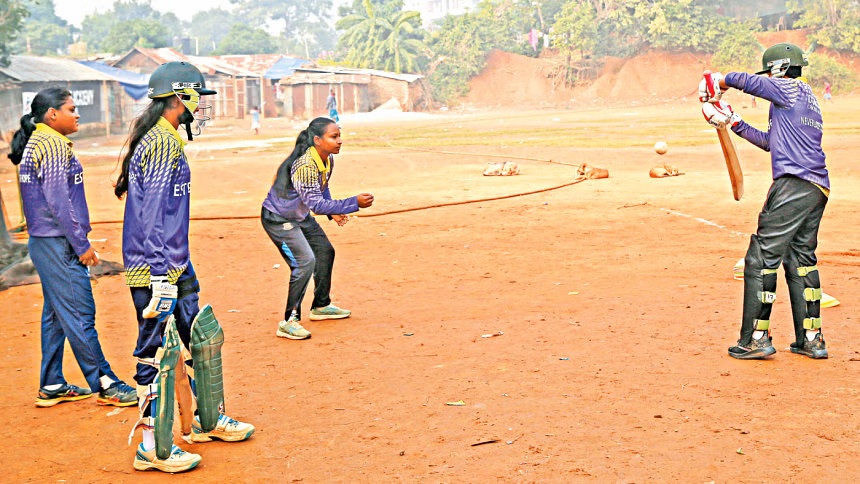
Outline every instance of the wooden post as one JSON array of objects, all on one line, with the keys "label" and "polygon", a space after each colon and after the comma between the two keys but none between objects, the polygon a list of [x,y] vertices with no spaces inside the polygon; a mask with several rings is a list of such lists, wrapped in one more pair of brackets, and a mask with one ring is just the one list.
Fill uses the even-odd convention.
[{"label": "wooden post", "polygon": [[103,79],[102,84],[102,96],[101,94],[103,108],[103,112],[106,132],[105,134],[109,139],[111,132],[110,130],[111,126],[111,108],[109,100],[110,96],[109,95],[107,81]]}]

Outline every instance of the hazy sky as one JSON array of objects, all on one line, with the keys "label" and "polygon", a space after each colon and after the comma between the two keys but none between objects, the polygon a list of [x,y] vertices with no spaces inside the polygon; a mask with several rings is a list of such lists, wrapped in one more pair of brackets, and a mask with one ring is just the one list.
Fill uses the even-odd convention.
[{"label": "hazy sky", "polygon": [[[94,13],[104,13],[112,8],[114,0],[54,0],[55,10],[57,15],[75,26],[80,27],[85,16]],[[204,2],[189,0],[149,0],[153,9],[163,13],[172,12],[181,20],[190,21],[192,16],[200,9],[208,10],[221,7],[226,10],[231,10],[230,0],[208,0]]]}]

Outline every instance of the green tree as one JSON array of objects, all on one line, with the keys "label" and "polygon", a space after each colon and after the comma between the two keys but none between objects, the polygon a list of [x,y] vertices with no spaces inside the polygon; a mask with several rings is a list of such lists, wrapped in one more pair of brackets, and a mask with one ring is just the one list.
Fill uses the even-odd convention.
[{"label": "green tree", "polygon": [[357,67],[373,68],[398,72],[416,72],[419,68],[419,60],[426,49],[422,39],[423,33],[419,12],[402,10],[403,2],[399,0],[377,3],[370,0],[363,0],[360,11],[353,9],[351,13],[337,22],[337,28],[344,31],[338,43],[345,63]]},{"label": "green tree", "polygon": [[823,46],[839,50],[847,50],[860,54],[860,4],[853,0],[833,0],[819,1],[787,0],[787,6],[790,12],[801,14],[794,25],[801,28],[810,28],[812,32],[809,38]]},{"label": "green tree", "polygon": [[430,48],[434,55],[427,73],[428,79],[433,89],[432,95],[437,102],[447,102],[468,92],[468,81],[483,70],[486,64],[487,53],[494,47],[491,26],[478,14],[468,13],[460,16],[448,16],[443,19],[438,30],[433,33]]},{"label": "green tree", "polygon": [[341,18],[336,24],[336,29],[344,31],[338,41],[338,47],[345,52],[343,59],[346,64],[356,67],[368,67],[379,38],[380,19],[377,15],[378,7],[369,0],[363,0],[361,8],[356,10]]},{"label": "green tree", "polygon": [[725,35],[719,44],[712,58],[712,64],[714,68],[722,72],[756,72],[761,70],[761,59],[764,49],[751,30],[744,28],[743,24],[734,24],[729,35]]},{"label": "green tree", "polygon": [[15,51],[33,55],[55,55],[64,53],[72,41],[72,32],[74,28],[56,14],[54,0],[24,0],[29,13],[29,19],[24,25],[18,38],[15,43]]},{"label": "green tree", "polygon": [[361,9],[339,20],[336,26],[344,31],[338,43],[340,49],[345,52],[343,57],[344,63],[355,67],[372,68],[397,72],[414,72],[419,71],[422,57],[428,50],[423,41],[424,32],[421,26],[420,14],[415,11],[402,11],[403,0],[397,0],[381,3],[375,3],[370,0],[363,0]]},{"label": "green tree", "polygon": [[227,34],[230,26],[234,23],[241,23],[247,25],[252,25],[251,21],[245,21],[227,10],[217,8],[209,10],[196,12],[192,17],[189,32],[200,55],[208,55],[217,49],[221,41]]},{"label": "green tree", "polygon": [[217,50],[212,53],[218,55],[245,54],[272,53],[277,53],[277,45],[276,40],[262,29],[255,29],[243,24],[233,24],[230,28],[227,34],[221,41]]},{"label": "green tree", "polygon": [[331,0],[230,0],[236,7],[236,12],[241,16],[248,19],[258,25],[264,25],[271,21],[283,26],[282,35],[282,45],[294,48],[301,46],[301,55],[305,55],[305,49],[314,56],[318,55],[320,51],[326,48],[330,48],[336,35],[329,22],[333,7]]},{"label": "green tree", "polygon": [[0,66],[8,67],[10,61],[9,57],[14,51],[13,43],[18,36],[25,19],[29,14],[28,10],[22,1],[16,0],[0,0]]},{"label": "green tree", "polygon": [[569,64],[576,53],[581,59],[589,54],[595,49],[598,39],[597,11],[592,3],[586,2],[567,2],[558,15],[554,26],[555,36],[554,46],[564,54]]},{"label": "green tree", "polygon": [[834,92],[850,92],[858,86],[858,76],[851,69],[832,58],[825,55],[814,53],[809,53],[809,67],[805,67],[803,70],[804,75],[812,86],[819,90],[823,89],[824,81],[830,82]]},{"label": "green tree", "polygon": [[149,3],[142,0],[119,0],[114,4],[112,9],[102,14],[87,15],[82,22],[82,40],[87,43],[87,49],[91,52],[104,52],[120,54],[136,46],[154,48],[171,46],[174,36],[181,34],[182,26],[177,16],[171,12],[163,14],[153,9]]},{"label": "green tree", "polygon": [[119,54],[126,52],[134,47],[153,48],[167,47],[172,45],[172,34],[159,20],[149,19],[131,21],[123,21],[112,26],[109,35],[102,41],[102,48],[108,52]]}]

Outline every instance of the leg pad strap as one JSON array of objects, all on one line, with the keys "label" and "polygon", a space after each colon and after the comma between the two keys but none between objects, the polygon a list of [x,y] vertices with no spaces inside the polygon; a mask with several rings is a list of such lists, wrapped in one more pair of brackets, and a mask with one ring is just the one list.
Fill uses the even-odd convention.
[{"label": "leg pad strap", "polygon": [[818,270],[816,266],[802,266],[804,267],[799,267],[797,268],[797,272],[800,277],[805,277],[810,273]]},{"label": "leg pad strap", "polygon": [[770,320],[762,320],[756,319],[755,321],[754,319],[755,326],[755,330],[762,331],[768,331],[769,329],[770,324]]},{"label": "leg pad strap", "polygon": [[760,301],[764,304],[773,304],[776,299],[776,293],[767,291],[759,291],[758,294]]},{"label": "leg pad strap", "polygon": [[809,302],[820,301],[822,297],[822,292],[821,288],[804,288],[804,299]]},{"label": "leg pad strap", "polygon": [[818,317],[814,318],[805,318],[803,321],[803,328],[807,330],[820,330],[822,323],[822,318]]}]

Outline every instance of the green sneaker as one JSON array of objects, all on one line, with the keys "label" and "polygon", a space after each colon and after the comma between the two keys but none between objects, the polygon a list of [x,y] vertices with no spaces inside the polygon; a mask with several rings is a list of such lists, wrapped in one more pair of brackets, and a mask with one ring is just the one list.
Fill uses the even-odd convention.
[{"label": "green sneaker", "polygon": [[349,317],[352,312],[348,310],[339,308],[331,304],[327,305],[329,306],[311,309],[309,317],[310,320],[314,320],[341,319]]},{"label": "green sneaker", "polygon": [[285,321],[282,320],[279,324],[276,334],[277,336],[296,340],[306,339],[311,337],[311,333],[301,326],[298,317],[294,312],[289,319]]},{"label": "green sneaker", "polygon": [[110,405],[122,407],[137,405],[138,401],[138,397],[136,389],[121,381],[116,381],[111,384],[109,388],[100,390],[97,401],[98,405]]},{"label": "green sneaker", "polygon": [[92,396],[92,391],[88,388],[83,388],[67,383],[55,390],[47,390],[44,388],[40,388],[35,405],[38,407],[51,407],[60,403],[65,402],[76,401],[88,398]]}]

